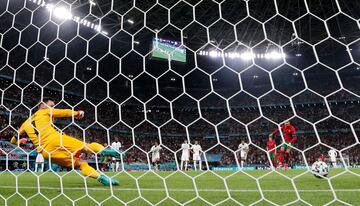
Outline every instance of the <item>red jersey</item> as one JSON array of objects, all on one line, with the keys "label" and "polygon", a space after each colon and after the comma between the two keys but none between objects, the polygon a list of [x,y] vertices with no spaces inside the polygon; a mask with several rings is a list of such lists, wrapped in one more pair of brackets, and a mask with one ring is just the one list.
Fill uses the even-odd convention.
[{"label": "red jersey", "polygon": [[271,152],[269,153],[273,153],[277,150],[274,150],[274,149],[276,145],[276,144],[275,140],[271,140],[270,142],[270,139],[267,143],[267,150]]},{"label": "red jersey", "polygon": [[[295,143],[297,138],[296,135],[296,130],[294,126],[290,125],[283,125],[282,127],[281,125],[281,130],[284,136],[284,139],[286,143],[291,143],[291,144]],[[279,133],[279,129],[275,129],[275,131],[271,134],[275,136],[276,135]]]},{"label": "red jersey", "polygon": [[319,158],[319,160],[324,161],[325,161],[325,157],[324,154],[321,154]]}]

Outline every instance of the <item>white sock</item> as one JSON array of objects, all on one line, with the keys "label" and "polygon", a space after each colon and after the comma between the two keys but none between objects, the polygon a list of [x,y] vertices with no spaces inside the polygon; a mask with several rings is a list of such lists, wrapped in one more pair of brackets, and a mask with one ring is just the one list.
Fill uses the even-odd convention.
[{"label": "white sock", "polygon": [[188,168],[188,161],[185,161],[185,170],[189,169]]},{"label": "white sock", "polygon": [[183,170],[183,161],[181,161],[180,170]]},{"label": "white sock", "polygon": [[45,171],[44,170],[44,163],[41,163],[41,172]]},{"label": "white sock", "polygon": [[199,164],[199,170],[202,170],[202,163],[200,159]]},{"label": "white sock", "polygon": [[115,164],[113,163],[111,163],[111,168],[113,173],[115,170]]},{"label": "white sock", "polygon": [[120,164],[118,163],[120,162],[116,162],[116,170],[114,171],[119,171]]},{"label": "white sock", "polygon": [[244,161],[242,160],[241,160],[241,167],[242,169],[244,165]]},{"label": "white sock", "polygon": [[333,167],[336,168],[337,168],[337,164],[335,163],[333,163]]},{"label": "white sock", "polygon": [[35,168],[34,172],[38,172],[38,163],[35,163]]},{"label": "white sock", "polygon": [[195,160],[194,162],[194,169],[196,172],[197,168],[197,164]]}]

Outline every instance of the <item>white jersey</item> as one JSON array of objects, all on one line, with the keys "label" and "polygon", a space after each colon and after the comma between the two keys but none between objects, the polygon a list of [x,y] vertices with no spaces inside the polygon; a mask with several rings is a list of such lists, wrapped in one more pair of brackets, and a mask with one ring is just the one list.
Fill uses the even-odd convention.
[{"label": "white jersey", "polygon": [[241,144],[243,143],[239,144],[238,148],[240,152],[240,156],[241,158],[246,159],[248,150],[249,150],[249,145],[246,143]]},{"label": "white jersey", "polygon": [[241,144],[243,143],[239,144],[238,149],[241,151],[245,151],[249,150],[249,145],[246,143]]},{"label": "white jersey", "polygon": [[122,146],[120,142],[113,142],[111,145],[112,148],[118,151],[119,151]]},{"label": "white jersey", "polygon": [[332,149],[328,151],[328,154],[332,162],[336,161],[337,154],[336,150]]},{"label": "white jersey", "polygon": [[200,145],[199,144],[195,144],[194,146],[193,144],[191,148],[193,152],[193,160],[196,161],[200,161],[200,153],[202,149]]},{"label": "white jersey", "polygon": [[[111,145],[111,146],[114,150],[119,151],[121,147],[122,146],[120,142],[113,142]],[[112,157],[113,162],[114,161],[118,160],[118,158]]]},{"label": "white jersey", "polygon": [[190,145],[188,143],[184,143],[181,145],[182,153],[181,160],[184,161],[189,161],[189,157]]},{"label": "white jersey", "polygon": [[160,160],[160,150],[162,149],[160,145],[156,146],[154,146],[156,145],[152,146],[151,150],[152,156],[152,162],[154,162],[158,160],[159,158]]}]

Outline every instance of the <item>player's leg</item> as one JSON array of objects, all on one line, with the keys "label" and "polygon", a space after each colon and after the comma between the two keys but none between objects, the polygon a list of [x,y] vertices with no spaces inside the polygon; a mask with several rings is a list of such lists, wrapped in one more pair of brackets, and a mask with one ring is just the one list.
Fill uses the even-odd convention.
[{"label": "player's leg", "polygon": [[157,172],[159,169],[159,165],[160,161],[159,157],[156,161],[155,166]]},{"label": "player's leg", "polygon": [[290,154],[291,148],[289,147],[285,150],[284,161],[284,169],[287,169],[289,162],[290,158]]},{"label": "player's leg", "polygon": [[201,172],[202,168],[202,162],[200,158],[199,160],[199,169]]},{"label": "player's leg", "polygon": [[194,168],[195,172],[197,169],[197,159],[196,161],[194,157],[193,159],[195,160],[193,160]]},{"label": "player's leg", "polygon": [[106,148],[102,145],[98,143],[94,142],[88,144],[73,137],[67,135],[63,135],[62,134],[61,139],[62,140],[61,145],[68,150],[74,153],[78,152],[95,153],[105,156],[115,157],[116,158],[120,156],[120,154],[115,150],[111,148]]},{"label": "player's leg", "polygon": [[189,170],[188,169],[188,160],[185,160],[185,171]]},{"label": "player's leg", "polygon": [[279,169],[283,164],[284,158],[285,148],[285,144],[283,144],[280,148],[280,153],[278,167]]},{"label": "player's leg", "polygon": [[116,170],[115,171],[117,172],[121,170],[119,170],[120,168],[120,162],[118,161],[116,161],[115,165],[116,163]]},{"label": "player's leg", "polygon": [[115,159],[113,158],[111,158],[110,167],[112,172],[115,172]]},{"label": "player's leg", "polygon": [[[47,145],[42,154],[45,159],[50,159],[52,163],[58,164],[60,166],[68,168],[75,168],[75,169],[79,168],[84,176],[87,176],[96,179],[100,182],[105,185],[111,185],[109,184],[118,185],[119,182],[104,175],[102,175],[92,167],[85,161],[80,161],[75,152],[80,150],[74,150],[77,148],[81,148],[81,144],[82,142],[74,138],[63,138],[60,145],[60,140],[58,137],[54,137],[54,141],[52,141]],[[68,152],[69,149],[73,149],[69,151],[75,151],[72,154]]]},{"label": "player's leg", "polygon": [[271,162],[271,168],[274,168],[276,166],[275,163],[275,153],[274,152],[270,152],[269,154]]},{"label": "player's leg", "polygon": [[240,162],[241,170],[243,168],[244,164],[244,155],[245,155],[243,151],[241,151],[240,154]]},{"label": "player's leg", "polygon": [[180,170],[183,170],[183,163],[184,163],[183,159],[181,159]]},{"label": "player's leg", "polygon": [[38,172],[38,162],[35,162],[35,167],[34,172]]},{"label": "player's leg", "polygon": [[43,172],[44,170],[44,162],[41,163],[41,168],[40,172]]}]

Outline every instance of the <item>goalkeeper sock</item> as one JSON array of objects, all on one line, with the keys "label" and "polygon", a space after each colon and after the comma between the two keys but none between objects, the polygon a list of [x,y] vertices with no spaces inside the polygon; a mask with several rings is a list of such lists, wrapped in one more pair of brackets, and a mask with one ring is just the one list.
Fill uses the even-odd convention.
[{"label": "goalkeeper sock", "polygon": [[80,168],[81,172],[84,176],[88,176],[96,179],[99,177],[100,173],[95,170],[95,169],[90,166],[89,165],[87,162],[83,162],[80,164]]},{"label": "goalkeeper sock", "polygon": [[[104,146],[100,145],[102,144],[96,143],[92,142],[94,143],[87,144],[85,150],[86,152],[90,152],[92,151],[96,153],[97,153],[103,150],[104,148]],[[90,149],[91,151],[88,150]]]}]

